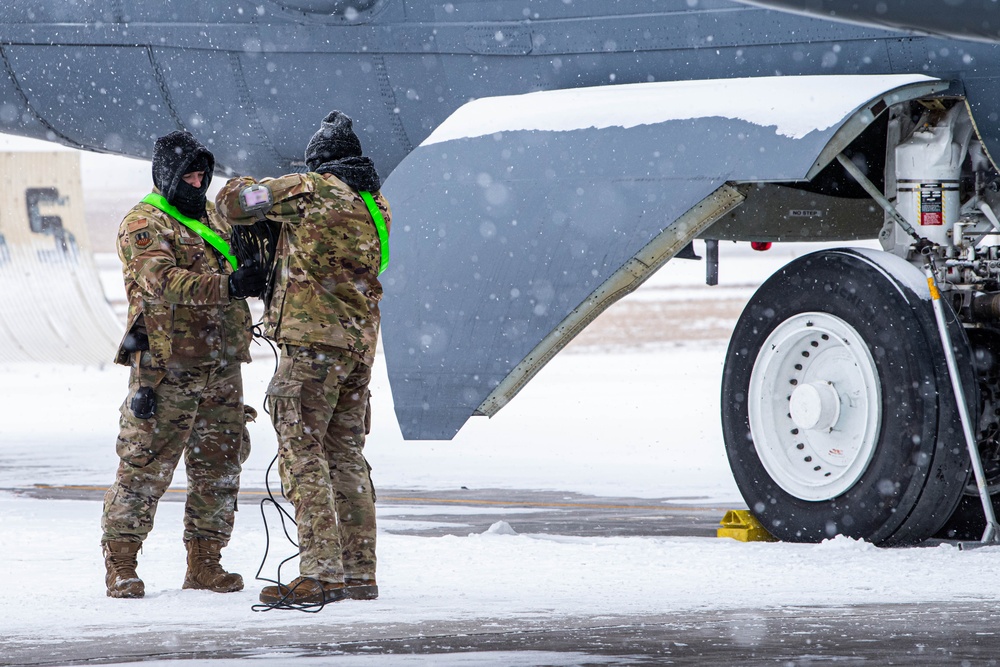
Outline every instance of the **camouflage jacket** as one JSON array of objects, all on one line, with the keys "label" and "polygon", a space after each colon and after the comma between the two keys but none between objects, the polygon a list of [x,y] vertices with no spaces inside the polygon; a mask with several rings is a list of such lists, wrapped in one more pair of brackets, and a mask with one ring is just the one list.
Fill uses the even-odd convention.
[{"label": "camouflage jacket", "polygon": [[[144,329],[148,336],[153,368],[163,369],[169,365],[189,365],[222,360],[249,361],[249,344],[252,336],[249,310],[244,300],[229,300],[228,276],[233,270],[200,236],[167,214],[148,204],[139,203],[130,210],[121,223],[118,235],[118,252],[123,265],[123,276],[129,304],[126,336],[135,329]],[[209,201],[206,224],[228,241],[231,228]],[[133,353],[126,351],[124,338],[115,359],[116,363],[130,365]]]},{"label": "camouflage jacket", "polygon": [[[369,366],[373,365],[380,320],[379,305],[383,289],[378,279],[382,251],[377,230],[366,205],[357,192],[334,176],[307,172],[260,180],[272,190],[274,204],[266,217],[281,224],[277,250],[274,291],[265,316],[265,334],[279,343],[309,346],[325,346],[347,350],[351,355]],[[219,209],[233,224],[251,224],[255,219],[240,210],[239,191],[256,180],[245,177],[229,181],[216,198]],[[389,226],[391,218],[389,205],[380,193],[371,193]]]}]

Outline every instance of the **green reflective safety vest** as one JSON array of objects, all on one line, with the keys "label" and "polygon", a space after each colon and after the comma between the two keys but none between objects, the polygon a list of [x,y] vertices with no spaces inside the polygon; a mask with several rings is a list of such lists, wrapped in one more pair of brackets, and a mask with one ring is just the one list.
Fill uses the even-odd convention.
[{"label": "green reflective safety vest", "polygon": [[228,243],[213,230],[200,221],[183,214],[160,194],[150,193],[141,201],[160,210],[186,226],[197,234],[207,243],[216,249],[230,264],[235,272],[238,267],[238,261]]},{"label": "green reflective safety vest", "polygon": [[389,262],[389,247],[388,232],[384,218],[373,197],[369,191],[358,191],[364,201],[375,224],[379,236],[381,256],[379,275],[384,272]]}]

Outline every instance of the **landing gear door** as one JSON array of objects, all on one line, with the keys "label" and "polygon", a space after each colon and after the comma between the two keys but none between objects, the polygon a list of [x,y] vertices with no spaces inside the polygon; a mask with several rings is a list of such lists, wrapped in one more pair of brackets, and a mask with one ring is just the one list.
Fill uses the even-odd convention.
[{"label": "landing gear door", "polygon": [[[651,83],[553,91],[478,99],[458,109],[400,164],[383,187],[394,209],[393,266],[384,274],[383,339],[395,408],[405,439],[451,439],[472,414],[494,415],[596,315],[636,287],[698,234],[712,234],[717,221],[741,209],[747,184],[804,182],[822,169],[895,100],[945,91],[949,83],[921,75],[818,76]],[[739,225],[747,230],[761,221],[745,220]]]}]

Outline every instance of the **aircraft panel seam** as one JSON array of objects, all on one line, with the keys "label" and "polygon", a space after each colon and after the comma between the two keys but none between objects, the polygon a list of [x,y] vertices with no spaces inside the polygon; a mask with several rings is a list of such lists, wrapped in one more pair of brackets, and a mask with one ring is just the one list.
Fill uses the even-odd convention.
[{"label": "aircraft panel seam", "polygon": [[398,108],[383,56],[377,55],[373,57],[380,96],[387,108],[394,135],[395,135],[407,154],[413,150],[413,146],[402,124]]},{"label": "aircraft panel seam", "polygon": [[148,46],[146,48],[148,58],[150,62],[154,78],[161,92],[164,103],[167,108],[172,119],[180,131],[186,128],[172,102],[167,83],[159,66],[152,48]]},{"label": "aircraft panel seam", "polygon": [[262,125],[257,113],[257,106],[252,97],[245,77],[239,55],[235,53],[230,53],[231,70],[236,88],[240,97],[240,108],[244,113],[249,125],[257,136],[261,146],[267,150],[275,162],[279,164],[288,161],[279,154]]},{"label": "aircraft panel seam", "polygon": [[22,87],[10,62],[6,49],[0,45],[0,60],[2,60],[5,68],[18,95],[21,99],[25,107],[34,118],[56,137],[63,141],[67,145],[80,149],[86,149],[83,145],[79,143],[60,132],[50,123],[34,108]]}]

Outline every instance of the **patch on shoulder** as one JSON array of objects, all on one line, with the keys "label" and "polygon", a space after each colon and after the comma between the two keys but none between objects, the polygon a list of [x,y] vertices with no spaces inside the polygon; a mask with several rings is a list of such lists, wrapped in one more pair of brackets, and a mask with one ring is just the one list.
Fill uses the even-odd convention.
[{"label": "patch on shoulder", "polygon": [[140,250],[145,250],[152,244],[153,240],[152,236],[149,231],[137,231],[132,237],[132,244]]},{"label": "patch on shoulder", "polygon": [[148,220],[145,218],[137,218],[137,219],[130,221],[127,226],[127,229],[130,234],[135,232],[148,226]]}]

